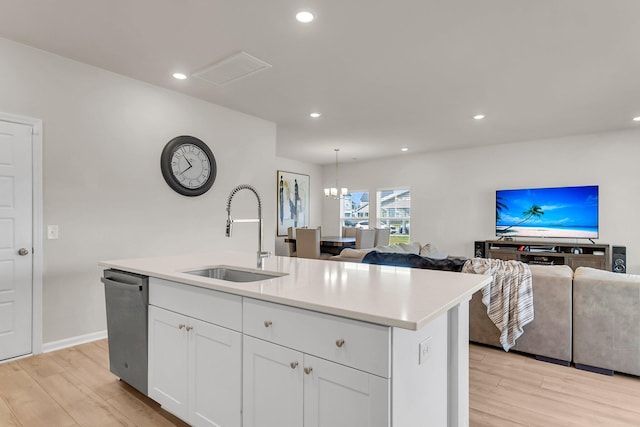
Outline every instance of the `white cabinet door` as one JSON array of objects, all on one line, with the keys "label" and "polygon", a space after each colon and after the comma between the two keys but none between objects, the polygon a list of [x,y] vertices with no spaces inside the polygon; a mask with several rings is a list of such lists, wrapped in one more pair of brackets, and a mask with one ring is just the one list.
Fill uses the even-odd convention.
[{"label": "white cabinet door", "polygon": [[188,336],[185,332],[187,317],[153,306],[149,306],[149,382],[148,387],[149,397],[160,403],[163,408],[184,420],[187,420],[187,350]]},{"label": "white cabinet door", "polygon": [[303,425],[303,357],[302,353],[271,343],[244,335],[243,341],[244,346],[243,353],[243,427],[299,427]]},{"label": "white cabinet door", "polygon": [[389,380],[351,368],[304,354],[304,427],[386,427],[390,426],[389,407]]},{"label": "white cabinet door", "polygon": [[241,427],[241,412],[242,392],[241,388],[242,340],[240,333],[208,323],[194,319],[188,319],[189,353],[189,393],[188,397],[189,415],[188,421],[192,426]]}]

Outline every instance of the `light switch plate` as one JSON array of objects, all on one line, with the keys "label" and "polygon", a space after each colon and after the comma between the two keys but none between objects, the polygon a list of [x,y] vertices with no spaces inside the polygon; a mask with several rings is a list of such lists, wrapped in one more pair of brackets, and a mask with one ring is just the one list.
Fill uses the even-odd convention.
[{"label": "light switch plate", "polygon": [[431,337],[427,337],[426,339],[419,343],[419,365],[423,364],[431,355],[433,351],[433,349],[431,343]]},{"label": "light switch plate", "polygon": [[59,230],[58,225],[48,225],[47,230],[47,238],[50,239],[58,239],[59,235]]}]

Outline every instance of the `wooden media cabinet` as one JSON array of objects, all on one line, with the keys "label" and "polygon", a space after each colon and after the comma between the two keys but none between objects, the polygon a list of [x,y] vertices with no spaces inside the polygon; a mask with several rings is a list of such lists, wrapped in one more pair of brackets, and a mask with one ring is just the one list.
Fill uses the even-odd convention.
[{"label": "wooden media cabinet", "polygon": [[611,270],[611,260],[610,245],[585,243],[586,244],[572,243],[546,242],[540,241],[536,242],[516,241],[491,240],[484,242],[484,249],[485,257],[506,260],[516,260],[531,264],[554,265],[568,265],[574,270],[579,266],[590,267],[605,270]]}]

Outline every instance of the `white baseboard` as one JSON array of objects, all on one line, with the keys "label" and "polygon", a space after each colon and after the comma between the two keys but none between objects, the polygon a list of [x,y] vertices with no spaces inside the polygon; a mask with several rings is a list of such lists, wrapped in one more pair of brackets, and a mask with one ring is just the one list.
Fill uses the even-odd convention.
[{"label": "white baseboard", "polygon": [[11,362],[32,356],[32,354],[30,353],[28,354],[19,356],[12,358],[1,360],[0,359],[0,364],[8,363]]},{"label": "white baseboard", "polygon": [[45,353],[62,349],[102,339],[107,338],[107,330],[106,330],[96,332],[79,336],[68,338],[61,340],[45,343],[42,345],[42,349],[43,353]]}]

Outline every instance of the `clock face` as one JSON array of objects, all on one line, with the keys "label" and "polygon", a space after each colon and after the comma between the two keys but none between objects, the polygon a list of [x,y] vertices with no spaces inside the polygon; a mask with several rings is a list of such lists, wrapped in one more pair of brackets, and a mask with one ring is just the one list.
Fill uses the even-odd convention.
[{"label": "clock face", "polygon": [[215,159],[210,149],[203,141],[191,136],[179,136],[168,142],[164,148],[161,157],[161,168],[163,176],[168,185],[177,192],[186,196],[199,196],[209,190],[215,180],[217,168]]},{"label": "clock face", "polygon": [[211,165],[208,157],[203,150],[192,144],[184,144],[179,146],[174,152],[171,160],[172,172],[174,176],[183,187],[193,189],[201,187],[207,180],[210,175],[211,169]]}]

